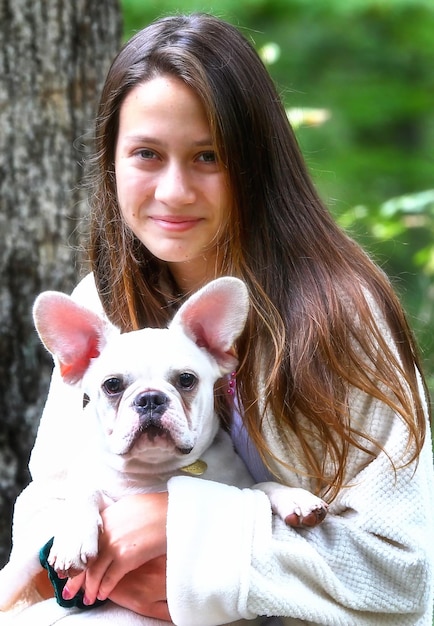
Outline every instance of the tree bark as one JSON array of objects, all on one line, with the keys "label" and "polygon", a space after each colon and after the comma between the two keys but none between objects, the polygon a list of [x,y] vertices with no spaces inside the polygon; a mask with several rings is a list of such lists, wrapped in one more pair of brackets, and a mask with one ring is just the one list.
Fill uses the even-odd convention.
[{"label": "tree bark", "polygon": [[102,82],[121,41],[121,16],[118,0],[95,2],[91,0],[0,0],[0,416],[0,566],[9,555],[12,508],[16,496],[29,480],[27,465],[48,388],[52,362],[37,338],[31,315],[32,304],[37,294],[47,288],[69,292],[78,280],[82,258],[80,252],[83,234],[83,218],[86,213],[85,191],[82,184],[86,174],[86,159],[90,150],[93,121]]}]

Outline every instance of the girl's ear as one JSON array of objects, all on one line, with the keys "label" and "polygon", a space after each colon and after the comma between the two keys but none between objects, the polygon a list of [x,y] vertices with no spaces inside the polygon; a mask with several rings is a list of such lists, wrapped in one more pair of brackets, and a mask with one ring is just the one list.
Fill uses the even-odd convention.
[{"label": "girl's ear", "polygon": [[230,372],[237,365],[237,360],[233,352],[233,344],[243,330],[246,322],[249,309],[249,299],[246,285],[239,279],[232,277],[223,277],[209,283],[189,298],[181,307],[169,327],[181,326],[184,332],[200,347],[205,349],[212,355],[219,365],[222,374]]},{"label": "girl's ear", "polygon": [[92,358],[98,357],[102,348],[105,344],[109,325],[95,313],[79,305],[70,297],[60,292],[48,291],[38,295],[33,308],[33,319],[40,338],[47,349],[59,362],[61,375],[65,382],[72,384],[79,382],[88,368]]}]

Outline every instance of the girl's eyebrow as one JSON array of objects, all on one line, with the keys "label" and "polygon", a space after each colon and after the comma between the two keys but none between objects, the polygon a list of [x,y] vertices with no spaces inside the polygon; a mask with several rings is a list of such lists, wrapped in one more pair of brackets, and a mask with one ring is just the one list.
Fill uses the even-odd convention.
[{"label": "girl's eyebrow", "polygon": [[[142,143],[149,144],[160,145],[164,147],[167,146],[167,143],[155,137],[147,135],[131,135],[125,137],[125,141],[132,143]],[[209,146],[213,146],[213,142],[210,136],[196,141],[192,141],[190,145],[200,147]]]}]

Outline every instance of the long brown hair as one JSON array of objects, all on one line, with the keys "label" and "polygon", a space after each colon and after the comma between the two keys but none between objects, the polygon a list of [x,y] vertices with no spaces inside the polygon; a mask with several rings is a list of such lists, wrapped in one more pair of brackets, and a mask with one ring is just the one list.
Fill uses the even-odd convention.
[{"label": "long brown hair", "polygon": [[[224,253],[220,275],[240,276],[249,286],[252,305],[248,325],[237,347],[241,363],[237,386],[248,432],[266,461],[270,453],[260,432],[266,409],[272,413],[283,441],[296,435],[309,473],[317,482],[318,491],[329,489],[332,498],[343,484],[348,450],[352,445],[374,455],[376,443],[370,440],[369,433],[354,432],[350,419],[349,390],[355,387],[387,404],[408,427],[408,462],[416,459],[424,441],[426,425],[416,372],[421,369],[412,333],[388,279],[361,248],[336,225],[314,188],[274,84],[251,44],[231,25],[207,14],[163,18],[141,31],[126,44],[112,64],[102,94],[96,128],[95,176],[93,182],[90,254],[98,289],[109,318],[124,331],[144,326],[165,326],[174,312],[171,303],[177,304],[176,288],[164,263],[154,258],[125,225],[116,200],[114,161],[120,109],[129,90],[157,75],[168,74],[185,81],[201,99],[206,110],[219,157],[226,170],[234,201],[226,233],[220,244]],[[393,339],[390,343],[377,319],[384,319]],[[334,469],[325,476],[324,464],[326,457]],[[309,425],[307,430],[300,425],[300,414]],[[315,454],[320,440],[324,454]]]}]

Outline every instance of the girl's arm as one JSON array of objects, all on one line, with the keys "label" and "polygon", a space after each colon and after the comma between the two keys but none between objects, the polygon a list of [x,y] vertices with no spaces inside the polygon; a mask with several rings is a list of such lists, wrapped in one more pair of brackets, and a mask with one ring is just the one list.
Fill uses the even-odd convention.
[{"label": "girl's arm", "polygon": [[[169,484],[169,501],[167,535],[168,547],[168,605],[173,621],[180,626],[214,626],[234,620],[265,614],[297,618],[308,623],[406,626],[422,624],[431,626],[433,583],[432,521],[434,517],[434,494],[431,443],[429,435],[417,466],[413,464],[394,473],[386,454],[382,453],[358,472],[330,506],[328,516],[320,526],[313,529],[291,529],[270,513],[269,504],[262,494],[184,477],[172,479]],[[389,450],[393,456],[405,447],[406,433],[400,421],[394,417]],[[386,420],[391,418],[380,411],[376,417]],[[186,567],[194,575],[185,576]]]},{"label": "girl's arm", "polygon": [[[431,626],[433,575],[432,525],[434,502],[432,455],[428,439],[417,466],[413,464],[394,473],[386,454],[382,453],[358,472],[331,505],[326,520],[314,529],[292,529],[271,513],[268,498],[261,492],[188,477],[177,477],[170,480],[167,514],[167,601],[171,619],[180,626],[212,626],[262,615],[286,616],[290,625],[295,618],[308,623],[407,626],[419,624]],[[147,517],[142,507],[133,517],[138,521],[130,542],[123,522],[113,517],[113,529],[108,533],[107,549],[115,564],[116,578],[157,553],[154,548],[148,547],[137,557],[148,540]],[[152,563],[135,573],[136,589],[143,589],[134,599],[126,589],[128,575],[110,597],[116,601],[140,613],[158,617],[165,600],[165,569],[159,561],[160,569],[157,573]],[[396,447],[387,451],[394,456],[405,444],[405,431],[400,422],[394,419],[393,435],[389,439]],[[165,533],[164,514],[159,522],[155,540],[157,547]],[[154,503],[148,513],[151,519],[157,519],[160,504]],[[126,559],[131,544],[138,552]],[[151,602],[153,593],[161,604]],[[378,419],[388,420],[380,411]]]}]

